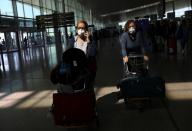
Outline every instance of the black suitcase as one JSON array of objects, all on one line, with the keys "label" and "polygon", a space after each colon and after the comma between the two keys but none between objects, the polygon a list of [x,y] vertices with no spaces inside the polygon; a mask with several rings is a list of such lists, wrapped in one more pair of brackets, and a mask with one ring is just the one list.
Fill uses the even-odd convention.
[{"label": "black suitcase", "polygon": [[157,76],[152,76],[146,75],[144,76],[130,75],[123,79],[122,79],[118,85],[118,88],[120,88],[121,94],[122,94],[124,98],[135,98],[148,97],[152,98],[153,97],[165,97],[165,82],[162,78]]}]

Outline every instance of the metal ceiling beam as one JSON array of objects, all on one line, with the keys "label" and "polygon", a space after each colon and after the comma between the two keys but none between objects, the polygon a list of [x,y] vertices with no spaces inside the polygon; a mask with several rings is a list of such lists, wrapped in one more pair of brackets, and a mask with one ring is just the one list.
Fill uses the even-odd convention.
[{"label": "metal ceiling beam", "polygon": [[[126,13],[128,13],[139,10],[143,9],[148,8],[159,5],[161,3],[159,2],[155,2],[150,4],[149,4],[137,7],[130,9],[120,11],[108,13],[100,15],[101,17],[105,17],[114,15],[118,15]],[[166,4],[168,2],[174,1],[175,0],[166,0]]]},{"label": "metal ceiling beam", "polygon": [[134,8],[121,11],[113,12],[101,15],[101,17],[105,17],[113,15],[124,14],[122,13],[127,13],[135,11],[142,9],[147,8],[158,5],[159,3],[160,5],[160,2],[156,2],[151,4],[141,6]]}]

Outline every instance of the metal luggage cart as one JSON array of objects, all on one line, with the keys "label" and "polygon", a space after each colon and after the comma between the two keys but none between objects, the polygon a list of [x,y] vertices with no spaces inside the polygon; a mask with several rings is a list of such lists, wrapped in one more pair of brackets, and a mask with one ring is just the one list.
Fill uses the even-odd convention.
[{"label": "metal luggage cart", "polygon": [[128,63],[124,63],[125,73],[125,74],[130,75],[139,75],[147,73],[148,69],[149,69],[148,65],[149,64],[144,61],[144,56],[139,54],[129,54],[129,59]]},{"label": "metal luggage cart", "polygon": [[[125,78],[130,77],[135,78],[139,76],[148,74],[148,70],[149,68],[148,63],[144,61],[144,55],[138,54],[129,54],[128,56],[129,60],[128,63],[124,63],[124,79],[127,79]],[[130,98],[123,96],[122,97],[124,100],[126,107],[130,109],[130,108],[135,107],[141,111],[143,110],[146,105],[151,105],[151,99],[148,97],[144,97]],[[117,84],[117,88],[119,89],[120,88],[119,84]]]},{"label": "metal luggage cart", "polygon": [[[86,79],[82,84],[83,87],[81,89],[77,87],[77,89],[73,90],[71,89],[67,91],[65,90],[58,90],[58,93],[54,93],[53,96],[53,103],[50,111],[53,115],[55,125],[60,126],[67,128],[75,128],[86,127],[92,125],[94,122],[98,128],[99,127],[99,123],[98,114],[96,108],[96,100],[95,96],[94,89],[88,88],[86,88]],[[89,77],[87,76],[85,76],[76,81],[71,85],[75,86],[78,86],[79,82],[85,77]]]}]

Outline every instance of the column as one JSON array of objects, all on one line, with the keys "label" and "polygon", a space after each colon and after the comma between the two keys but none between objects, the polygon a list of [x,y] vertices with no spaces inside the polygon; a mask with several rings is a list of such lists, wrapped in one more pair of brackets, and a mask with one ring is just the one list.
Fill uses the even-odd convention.
[{"label": "column", "polygon": [[39,1],[40,6],[39,4],[40,8],[40,14],[43,15],[44,15],[43,6],[43,2],[44,1],[40,0]]},{"label": "column", "polygon": [[90,18],[90,25],[93,25],[93,21],[92,10],[90,8],[89,12]]},{"label": "column", "polygon": [[174,13],[175,11],[175,1],[173,0],[172,3],[172,7]]},{"label": "column", "polygon": [[[64,41],[65,41],[67,46],[68,46],[68,33],[67,35],[68,32],[67,27],[64,27],[65,34]],[[67,12],[65,10],[65,4],[66,6],[65,0],[62,0],[63,8],[63,13]]]},{"label": "column", "polygon": [[192,0],[190,0],[191,9],[192,11]]},{"label": "column", "polygon": [[17,46],[19,53],[21,50],[20,42],[19,35],[20,37],[19,32],[19,27],[18,14],[17,9],[16,0],[12,0],[12,3],[14,15],[15,19],[14,17],[15,21],[16,19],[17,29],[15,33],[16,33],[16,40]]}]

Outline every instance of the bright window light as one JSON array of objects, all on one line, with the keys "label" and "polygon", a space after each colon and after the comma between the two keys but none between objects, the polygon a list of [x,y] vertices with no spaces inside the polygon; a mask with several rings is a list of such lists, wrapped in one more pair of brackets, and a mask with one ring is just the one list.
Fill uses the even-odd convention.
[{"label": "bright window light", "polygon": [[123,29],[126,23],[126,21],[123,22],[121,22],[120,21],[119,26],[122,26]]},{"label": "bright window light", "polygon": [[[180,17],[184,15],[185,15],[185,11],[191,10],[191,7],[184,7],[186,8],[176,9],[175,12],[175,17]],[[165,18],[167,18],[167,13],[170,13],[174,11],[167,11],[165,15],[166,15]]]},{"label": "bright window light", "polygon": [[8,93],[0,93],[0,98],[6,95]]},{"label": "bright window light", "polygon": [[178,100],[176,101],[183,100],[192,100],[192,82],[177,82],[175,83],[167,83],[166,86],[166,90],[167,98],[171,100]]},{"label": "bright window light", "polygon": [[14,105],[26,98],[28,96],[32,94],[33,92],[34,91],[30,91],[28,92],[17,92],[10,94],[6,96],[1,99],[0,100],[0,109],[9,108],[14,107]]},{"label": "bright window light", "polygon": [[0,109],[12,108],[21,109],[25,109],[42,108],[47,108],[51,106],[52,104],[52,95],[57,91],[55,90],[45,90],[43,91],[27,91],[11,93],[10,94],[4,93],[0,93]]},{"label": "bright window light", "polygon": [[22,109],[31,108],[46,108],[51,106],[52,102],[52,96],[55,91],[56,90],[44,90],[46,91],[41,91],[31,96],[29,99],[23,100],[18,104],[16,108]]}]

